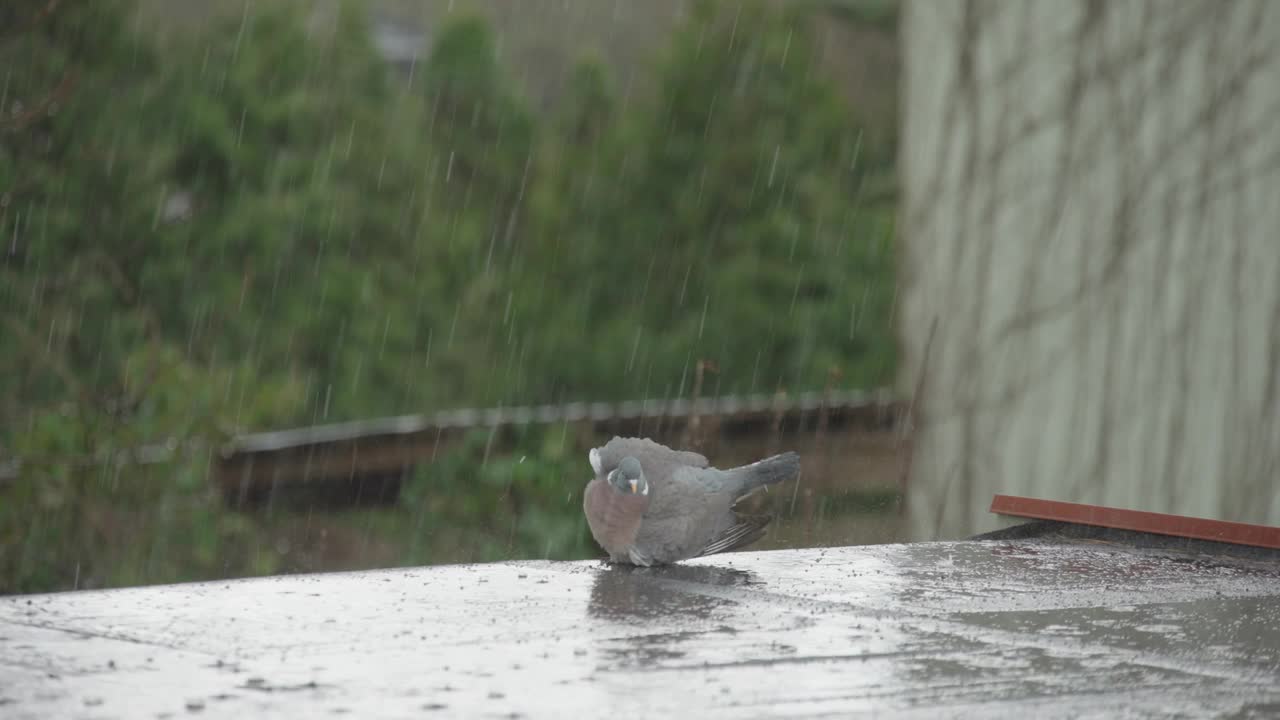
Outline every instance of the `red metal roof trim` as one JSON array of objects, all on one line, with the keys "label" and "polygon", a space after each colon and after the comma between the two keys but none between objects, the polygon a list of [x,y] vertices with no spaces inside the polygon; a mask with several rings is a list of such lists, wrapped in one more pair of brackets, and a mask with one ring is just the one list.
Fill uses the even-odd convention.
[{"label": "red metal roof trim", "polygon": [[1280,549],[1280,527],[1274,527],[1142,511],[1129,510],[1092,505],[997,494],[993,498],[989,512],[1004,515],[1074,523],[1087,525],[1275,549]]}]

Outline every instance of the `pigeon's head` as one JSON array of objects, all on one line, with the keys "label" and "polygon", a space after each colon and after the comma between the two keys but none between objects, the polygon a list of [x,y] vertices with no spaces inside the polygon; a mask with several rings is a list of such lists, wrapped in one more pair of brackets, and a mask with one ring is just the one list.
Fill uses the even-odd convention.
[{"label": "pigeon's head", "polygon": [[640,464],[634,457],[628,456],[621,460],[617,468],[610,472],[606,479],[619,493],[635,495],[648,495],[649,487]]}]

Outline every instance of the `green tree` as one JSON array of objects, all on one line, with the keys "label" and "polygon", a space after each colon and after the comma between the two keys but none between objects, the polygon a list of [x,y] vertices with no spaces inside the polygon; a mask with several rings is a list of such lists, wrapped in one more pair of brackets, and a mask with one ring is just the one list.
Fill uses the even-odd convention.
[{"label": "green tree", "polygon": [[505,398],[506,380],[518,358],[509,345],[512,291],[509,281],[512,263],[523,241],[524,209],[535,145],[533,121],[523,102],[509,85],[499,65],[491,30],[481,18],[463,16],[444,25],[438,33],[417,87],[422,112],[418,121],[429,145],[424,163],[428,189],[435,203],[434,215],[427,219],[420,242],[437,257],[446,279],[432,296],[444,316],[432,325],[436,351],[429,373],[436,386],[453,391],[432,398],[454,402],[495,403]]},{"label": "green tree", "polygon": [[[0,132],[0,222],[7,230],[7,247],[0,264],[0,358],[0,457],[19,476],[0,487],[0,575],[11,589],[46,587],[101,569],[109,542],[118,517],[110,508],[133,502],[148,478],[126,470],[138,444],[171,434],[179,438],[215,433],[219,377],[187,359],[180,343],[166,333],[162,299],[150,293],[146,281],[158,219],[168,184],[172,146],[157,141],[173,107],[149,79],[160,66],[155,54],[124,27],[129,8],[123,3],[51,3],[22,1],[0,10],[0,64],[8,69]],[[21,457],[20,467],[6,461]]]},{"label": "green tree", "polygon": [[598,61],[588,60],[576,65],[540,149],[528,209],[528,242],[513,267],[512,283],[519,300],[515,317],[521,362],[510,393],[527,401],[575,400],[593,396],[610,397],[604,386],[617,375],[608,369],[618,350],[596,340],[609,331],[606,323],[629,322],[615,302],[600,304],[597,291],[601,256],[613,241],[613,223],[625,209],[625,188],[616,175],[624,153],[616,99],[604,67]]},{"label": "green tree", "polygon": [[[892,368],[891,208],[861,206],[856,192],[867,171],[857,163],[860,133],[839,97],[818,69],[806,13],[780,13],[750,2],[730,16],[708,2],[698,4],[660,67],[656,103],[613,131],[580,141],[561,141],[559,152],[566,160],[549,177],[564,207],[543,200],[543,251],[535,277],[554,277],[563,285],[573,279],[563,325],[549,311],[567,298],[553,292],[527,316],[530,369],[584,396],[607,397],[688,393],[694,362],[706,358],[718,362],[722,391],[817,388],[835,366],[853,383],[870,385],[886,381]],[[589,107],[598,94],[585,88],[577,102]]]}]

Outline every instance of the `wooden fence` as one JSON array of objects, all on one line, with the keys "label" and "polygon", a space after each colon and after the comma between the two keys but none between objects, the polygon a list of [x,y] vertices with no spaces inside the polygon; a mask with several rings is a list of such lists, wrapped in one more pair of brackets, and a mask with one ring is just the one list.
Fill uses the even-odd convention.
[{"label": "wooden fence", "polygon": [[904,446],[899,429],[904,408],[887,392],[832,391],[820,393],[737,396],[691,400],[683,399],[459,410],[427,415],[413,415],[244,435],[234,439],[215,458],[214,479],[230,506],[241,507],[306,498],[307,503],[362,504],[395,501],[403,479],[419,465],[439,457],[470,432],[487,431],[489,449],[499,453],[518,429],[532,424],[562,425],[580,450],[613,435],[650,437],[670,445],[700,450],[721,468],[793,448],[802,454],[807,487],[845,481],[882,486],[896,483]]}]

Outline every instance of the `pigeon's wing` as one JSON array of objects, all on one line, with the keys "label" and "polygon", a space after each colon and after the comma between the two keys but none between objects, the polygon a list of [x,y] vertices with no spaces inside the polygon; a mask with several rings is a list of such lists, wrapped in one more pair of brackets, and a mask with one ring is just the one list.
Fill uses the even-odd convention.
[{"label": "pigeon's wing", "polygon": [[773,518],[769,515],[757,515],[755,516],[738,516],[738,522],[725,530],[714,538],[699,552],[697,556],[705,556],[728,551],[749,545],[759,539],[765,534],[766,528]]},{"label": "pigeon's wing", "polygon": [[636,538],[636,546],[655,562],[666,563],[697,556],[713,540],[729,530],[738,521],[732,510],[734,495],[725,481],[725,473],[716,469],[680,466],[660,485],[654,484],[644,521]]}]

